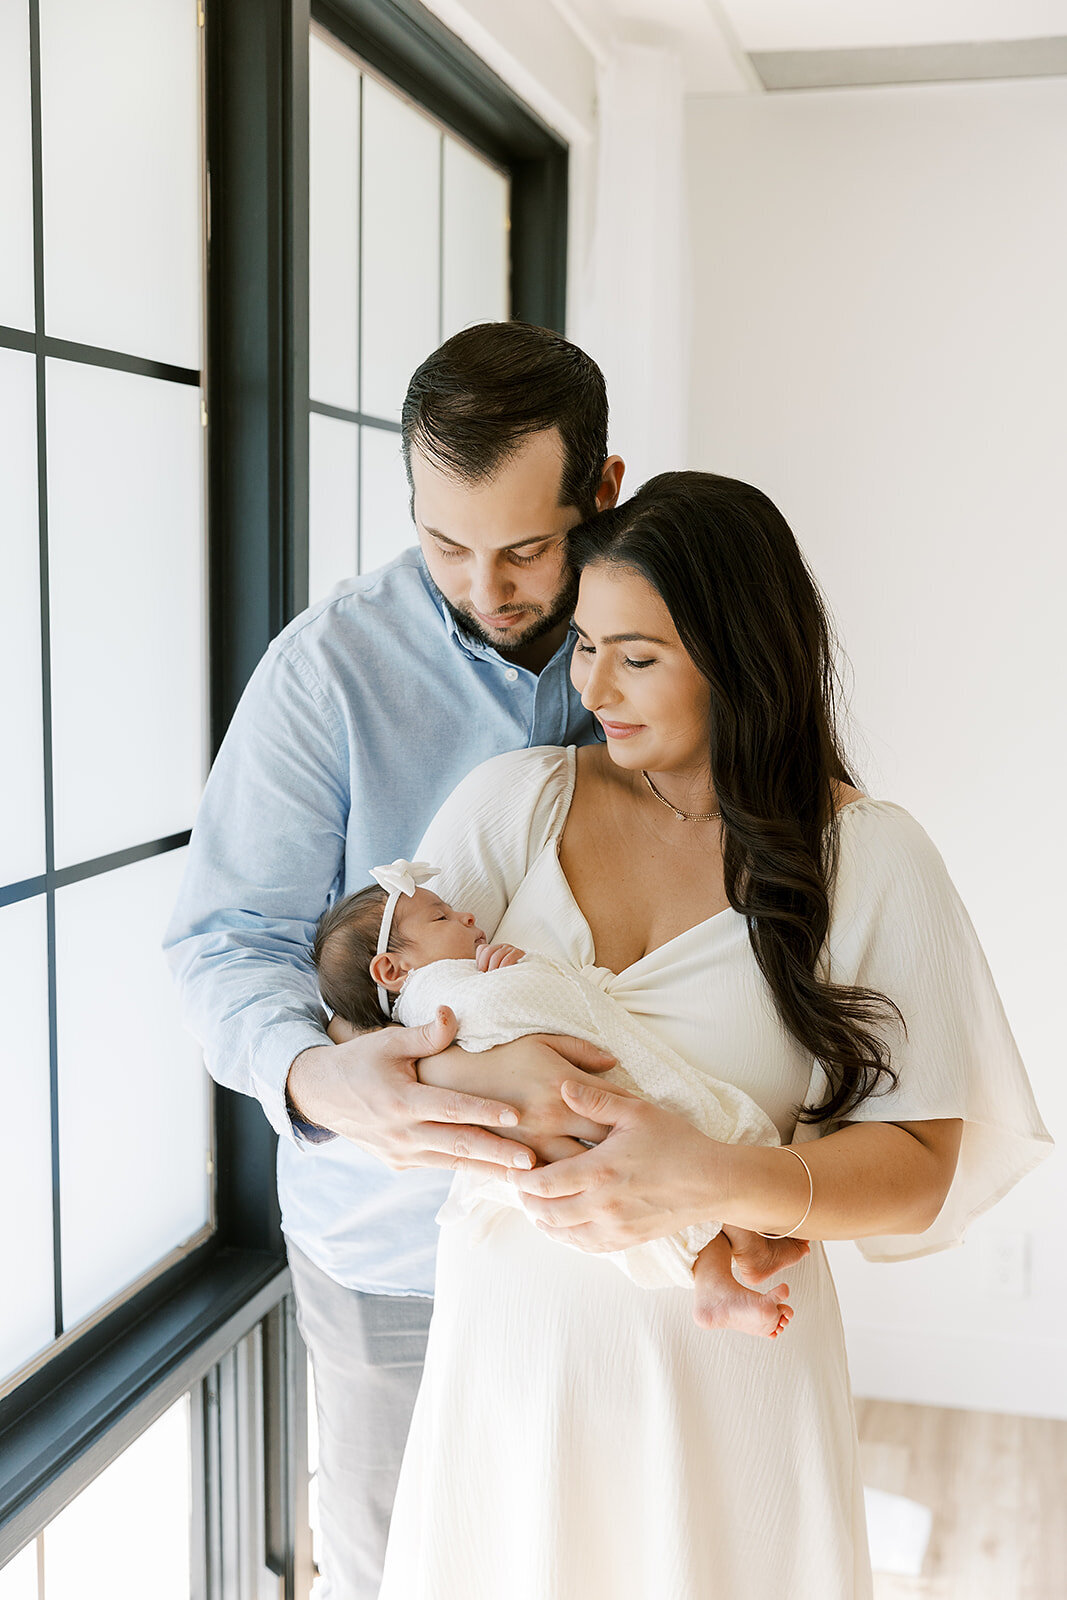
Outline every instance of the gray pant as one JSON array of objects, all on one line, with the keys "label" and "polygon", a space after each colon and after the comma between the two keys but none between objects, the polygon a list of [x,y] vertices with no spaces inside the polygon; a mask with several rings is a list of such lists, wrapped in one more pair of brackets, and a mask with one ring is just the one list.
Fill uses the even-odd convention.
[{"label": "gray pant", "polygon": [[433,1301],[429,1298],[370,1295],[342,1287],[287,1241],[299,1326],[311,1357],[315,1381],[319,1438],[318,1499],[325,1588],[319,1591],[324,1600],[377,1600],[389,1524],[400,1465],[423,1365]]}]

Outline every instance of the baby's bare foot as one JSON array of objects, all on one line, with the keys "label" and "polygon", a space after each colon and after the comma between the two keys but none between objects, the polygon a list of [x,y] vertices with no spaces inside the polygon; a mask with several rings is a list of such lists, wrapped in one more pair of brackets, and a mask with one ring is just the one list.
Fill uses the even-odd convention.
[{"label": "baby's bare foot", "polygon": [[789,1269],[810,1252],[810,1244],[806,1240],[794,1238],[768,1239],[759,1233],[730,1228],[728,1234],[734,1269],[737,1277],[745,1284],[758,1284]]},{"label": "baby's bare foot", "polygon": [[708,1329],[729,1329],[759,1336],[777,1337],[787,1326],[793,1315],[793,1308],[785,1303],[790,1291],[785,1283],[780,1283],[772,1291],[760,1293],[737,1283],[724,1284],[717,1279],[703,1283],[698,1277],[694,1287],[694,1319],[700,1327]]}]

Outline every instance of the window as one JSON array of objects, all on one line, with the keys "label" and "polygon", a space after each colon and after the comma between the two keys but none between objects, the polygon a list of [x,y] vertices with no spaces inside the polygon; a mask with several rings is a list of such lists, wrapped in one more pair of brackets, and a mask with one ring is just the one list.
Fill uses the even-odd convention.
[{"label": "window", "polygon": [[[0,11],[0,543],[0,672],[17,689],[0,708],[6,779],[0,791],[0,1062],[18,1092],[0,1163],[0,1200],[9,1224],[0,1333],[0,1597],[34,1596],[42,1551],[50,1600],[62,1593],[63,1539],[151,1456],[161,1474],[189,1468],[190,1499],[174,1496],[157,1547],[177,1551],[186,1522],[188,1569],[175,1554],[167,1581],[213,1600],[271,1590],[293,1600],[308,1593],[305,1359],[295,1326],[274,1188],[274,1137],[256,1103],[209,1089],[157,955],[203,777],[243,687],[271,638],[309,599],[309,563],[325,584],[409,541],[396,420],[406,370],[462,322],[508,313],[563,327],[567,151],[468,50],[411,0],[162,0],[105,0],[90,9],[52,0],[14,0]],[[401,309],[384,301],[396,286],[375,196],[395,181],[372,151],[419,167],[435,220],[427,262],[412,263]],[[308,424],[347,428],[347,545],[308,544],[309,480],[322,463]],[[308,274],[309,135],[328,158],[311,185],[345,181],[363,150],[361,184]],[[81,1593],[122,1591],[85,1567]],[[379,320],[410,333],[377,341]],[[320,92],[323,61],[341,78]],[[344,359],[323,365],[324,336]]]},{"label": "window", "polygon": [[[155,1404],[155,1418],[131,1433],[128,1442],[59,1509],[0,1571],[0,1600],[179,1600],[254,1600],[265,1593],[307,1596],[311,1577],[309,1533],[293,1516],[304,1500],[288,1477],[289,1459],[301,1464],[304,1421],[295,1364],[303,1355],[290,1306],[276,1305],[235,1342],[229,1344],[188,1389],[177,1380]],[[301,1430],[301,1448],[291,1451],[282,1424],[280,1399]]]},{"label": "window", "polygon": [[0,507],[7,572],[0,588],[0,645],[5,682],[23,690],[5,699],[5,778],[0,826],[0,964],[6,988],[3,1050],[26,1093],[26,1117],[0,1164],[0,1205],[22,1224],[12,1231],[13,1310],[0,1331],[0,1394],[33,1362],[208,1236],[211,1223],[209,1096],[195,1045],[183,1032],[159,946],[207,763],[204,581],[200,39],[194,12],[178,0],[145,8],[127,0],[87,10],[50,4],[4,7],[0,90],[9,158],[1,201],[5,267],[0,284]]},{"label": "window", "polygon": [[310,503],[309,596],[314,600],[357,570],[372,570],[410,544],[413,536],[399,437],[401,402],[411,373],[428,352],[463,325],[509,317],[509,178],[507,173],[398,93],[323,29],[314,29],[310,42],[310,341]]},{"label": "window", "polygon": [[0,1574],[0,1600],[84,1600],[88,1596],[108,1594],[108,1600],[139,1600],[149,1592],[155,1600],[189,1600],[191,1589],[191,1453],[189,1396],[180,1398],[85,1489]]}]

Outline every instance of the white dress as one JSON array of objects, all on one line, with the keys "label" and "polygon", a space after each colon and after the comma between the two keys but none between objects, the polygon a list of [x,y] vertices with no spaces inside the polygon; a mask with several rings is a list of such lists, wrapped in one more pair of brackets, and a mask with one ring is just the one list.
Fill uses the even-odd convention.
[{"label": "white dress", "polygon": [[[380,1600],[868,1600],[871,1587],[854,1419],[837,1298],[821,1246],[788,1274],[796,1316],[778,1340],[698,1329],[684,1289],[641,1290],[603,1259],[562,1248],[513,1212],[481,1243],[470,1244],[463,1221],[441,1230],[435,1305],[426,1363],[396,1497]],[[958,1243],[965,1225],[1041,1159],[1049,1144],[980,948],[939,856],[919,825],[897,805],[861,799],[842,812],[840,860],[828,950],[831,977],[878,988],[901,1006],[909,1033],[892,1041],[899,1088],[863,1104],[855,1119],[889,1121],[958,1116],[966,1120],[958,1172],[938,1219],[924,1235],[859,1242],[872,1260],[903,1258]],[[574,790],[575,751],[541,748],[499,757],[472,772],[436,817],[416,854],[446,866],[434,889],[503,939],[580,967],[596,964],[591,935],[558,864],[558,841]],[[821,1073],[782,1028],[752,956],[743,917],[727,909],[651,952],[613,979],[610,992],[688,1062],[741,1089],[763,1107],[785,1143],[793,1138],[796,1107],[820,1094]],[[800,1126],[798,1138],[817,1138],[823,1127]]]}]

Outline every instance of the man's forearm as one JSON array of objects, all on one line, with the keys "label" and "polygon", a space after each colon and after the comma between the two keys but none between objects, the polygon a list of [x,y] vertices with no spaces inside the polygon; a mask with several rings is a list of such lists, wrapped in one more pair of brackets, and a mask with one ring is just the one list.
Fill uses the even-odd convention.
[{"label": "man's forearm", "polygon": [[330,1047],[322,1046],[305,1050],[291,1063],[285,1084],[285,1105],[291,1121],[298,1132],[313,1141],[334,1135],[335,1130],[328,1127],[310,1110],[312,1103],[316,1101],[315,1081],[317,1076],[315,1059],[320,1051]]},{"label": "man's forearm", "polygon": [[285,1094],[287,1077],[294,1058],[326,1044],[325,1017],[313,979],[301,967],[270,956],[260,949],[240,946],[232,935],[196,935],[174,943],[167,955],[181,994],[184,1023],[203,1045],[205,1065],[213,1078],[223,1086],[258,1099],[274,1129],[285,1138],[294,1136]]},{"label": "man's forearm", "polygon": [[290,1113],[302,1126],[333,1134],[339,1131],[330,1119],[336,1120],[341,1103],[350,1108],[350,1097],[346,1092],[351,1066],[349,1057],[347,1072],[338,1061],[337,1045],[382,1030],[356,1030],[345,1024],[343,1038],[331,1022],[329,1032],[330,1036],[324,1044],[304,1050],[292,1061],[286,1079],[285,1096]]},{"label": "man's forearm", "polygon": [[324,1053],[332,1046],[345,1044],[355,1039],[381,1033],[384,1029],[360,1029],[335,1014],[330,1020],[326,1030],[327,1042],[301,1052],[291,1063],[286,1080],[286,1102],[292,1116],[305,1126],[324,1132],[337,1132],[323,1118],[330,1115],[334,1107],[337,1086],[336,1059]]}]

